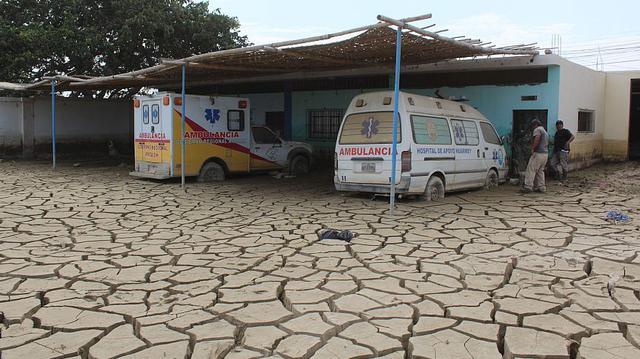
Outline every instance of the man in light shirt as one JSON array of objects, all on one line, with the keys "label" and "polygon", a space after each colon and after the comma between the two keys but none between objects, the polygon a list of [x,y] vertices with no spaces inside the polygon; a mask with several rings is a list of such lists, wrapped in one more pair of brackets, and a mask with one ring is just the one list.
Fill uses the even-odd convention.
[{"label": "man in light shirt", "polygon": [[548,158],[548,146],[549,138],[548,134],[538,119],[532,120],[533,133],[532,154],[529,160],[525,176],[524,186],[521,192],[524,193],[530,193],[533,191],[542,193],[546,192],[545,175],[544,170],[546,166]]}]

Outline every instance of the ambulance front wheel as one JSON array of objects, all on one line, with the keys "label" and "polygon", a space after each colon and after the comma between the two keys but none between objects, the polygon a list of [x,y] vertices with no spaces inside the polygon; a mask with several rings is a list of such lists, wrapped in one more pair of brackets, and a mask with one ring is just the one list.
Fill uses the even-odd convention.
[{"label": "ambulance front wheel", "polygon": [[486,179],[484,188],[487,190],[490,190],[499,186],[499,176],[497,171],[493,169],[490,169],[488,173]]},{"label": "ambulance front wheel", "polygon": [[428,182],[425,190],[424,197],[426,201],[437,201],[443,199],[445,196],[445,187],[442,179],[436,176],[432,176]]},{"label": "ambulance front wheel", "polygon": [[219,164],[215,162],[208,162],[203,165],[200,171],[198,178],[198,182],[219,182],[225,180],[225,172],[223,167]]}]

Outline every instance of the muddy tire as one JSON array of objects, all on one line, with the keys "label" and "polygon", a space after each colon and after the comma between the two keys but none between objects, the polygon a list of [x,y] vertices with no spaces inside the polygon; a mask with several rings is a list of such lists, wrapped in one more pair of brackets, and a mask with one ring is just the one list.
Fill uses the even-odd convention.
[{"label": "muddy tire", "polygon": [[436,176],[432,176],[429,180],[427,184],[423,198],[427,201],[438,201],[445,198],[445,187],[443,182],[440,178]]},{"label": "muddy tire", "polygon": [[289,170],[290,174],[298,176],[301,175],[305,175],[309,173],[310,168],[310,164],[309,160],[306,156],[298,155],[292,159],[290,163]]},{"label": "muddy tire", "polygon": [[490,190],[498,187],[499,183],[499,177],[497,171],[493,169],[491,169],[487,174],[487,175],[484,186],[485,190]]},{"label": "muddy tire", "polygon": [[215,162],[209,162],[203,165],[198,176],[198,182],[220,182],[225,180],[225,172],[223,167],[219,164]]}]

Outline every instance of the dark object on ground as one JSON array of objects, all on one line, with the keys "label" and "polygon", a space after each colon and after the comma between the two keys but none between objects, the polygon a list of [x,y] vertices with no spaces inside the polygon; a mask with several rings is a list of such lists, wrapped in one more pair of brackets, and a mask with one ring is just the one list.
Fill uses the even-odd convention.
[{"label": "dark object on ground", "polygon": [[111,140],[110,140],[107,142],[108,154],[110,157],[116,157],[119,155],[118,151],[115,146],[114,142]]},{"label": "dark object on ground", "polygon": [[340,230],[331,229],[327,229],[322,231],[321,230],[319,237],[322,240],[330,239],[337,240],[342,240],[350,243],[354,236],[352,232],[348,230],[338,231]]}]

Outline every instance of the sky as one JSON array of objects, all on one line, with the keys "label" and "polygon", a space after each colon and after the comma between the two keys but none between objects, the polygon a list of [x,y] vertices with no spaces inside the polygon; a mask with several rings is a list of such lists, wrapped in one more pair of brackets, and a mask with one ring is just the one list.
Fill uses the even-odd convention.
[{"label": "sky", "polygon": [[560,35],[562,40],[561,55],[571,60],[592,68],[609,71],[640,70],[640,0],[611,0],[607,1],[581,0],[538,0],[534,1],[476,0],[437,1],[399,0],[324,0],[318,1],[286,0],[208,0],[210,9],[219,8],[224,14],[237,17],[241,25],[241,31],[253,44],[263,44],[324,34],[375,23],[378,13],[394,18],[402,18],[431,13],[434,18],[418,23],[421,27],[436,24],[431,30],[449,29],[441,35],[452,36],[464,35],[502,46],[525,43],[536,43],[543,48],[551,47],[553,35]]}]

